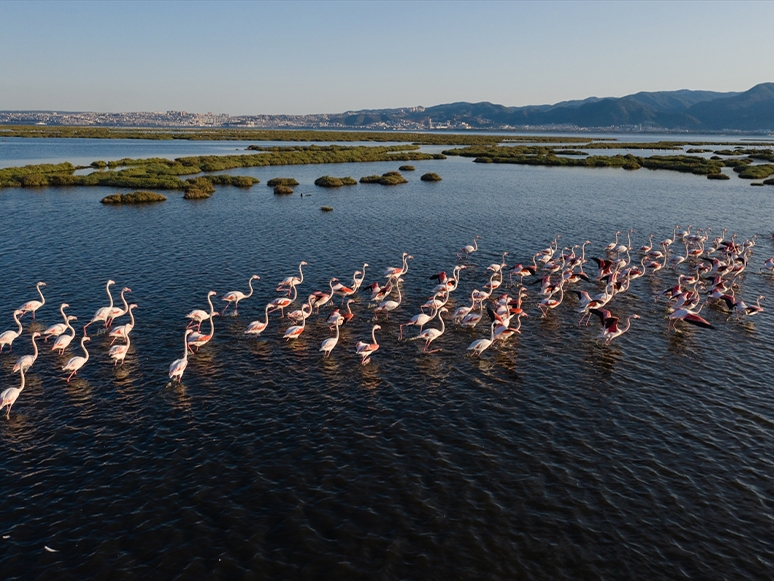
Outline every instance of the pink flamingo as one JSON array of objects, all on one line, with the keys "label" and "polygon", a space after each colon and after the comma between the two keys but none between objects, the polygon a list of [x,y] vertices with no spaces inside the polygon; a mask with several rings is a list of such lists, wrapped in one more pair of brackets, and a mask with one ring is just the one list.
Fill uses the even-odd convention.
[{"label": "pink flamingo", "polygon": [[225,294],[222,298],[222,300],[228,302],[220,315],[223,316],[228,307],[233,302],[235,307],[234,314],[238,315],[238,305],[239,301],[250,297],[253,293],[252,280],[260,280],[259,275],[252,275],[248,282],[250,292],[246,295],[240,291],[231,291]]}]

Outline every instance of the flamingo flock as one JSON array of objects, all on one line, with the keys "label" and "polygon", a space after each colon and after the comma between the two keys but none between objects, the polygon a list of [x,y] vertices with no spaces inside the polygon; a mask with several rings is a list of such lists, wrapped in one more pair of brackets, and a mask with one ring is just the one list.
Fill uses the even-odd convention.
[{"label": "flamingo flock", "polygon": [[[420,275],[434,282],[417,314],[410,314],[403,287],[413,255],[403,252],[400,266],[385,268],[382,279],[365,285],[367,263],[355,271],[349,286],[333,276],[325,289],[311,291],[297,309],[291,310],[297,301],[307,261],[300,261],[297,274],[280,279],[275,291],[284,295],[271,300],[261,309],[263,317],[247,324],[244,333],[246,339],[265,337],[272,322],[287,319],[291,324],[278,329],[286,343],[297,340],[320,321],[332,332],[320,345],[321,359],[333,358],[336,349],[347,349],[342,327],[354,319],[371,322],[370,335],[349,344],[362,365],[368,365],[380,347],[376,333],[397,330],[398,340],[423,341],[422,354],[442,352],[446,334],[468,332],[486,319],[488,334],[471,342],[466,351],[479,358],[490,348],[507,348],[507,340],[521,333],[522,318],[528,318],[527,306],[534,306],[533,314],[543,319],[575,313],[580,333],[595,317],[601,326],[596,337],[605,346],[637,326],[638,313],[621,314],[617,299],[627,293],[633,280],[647,275],[658,285],[674,273],[674,282],[655,292],[654,304],[664,304],[665,333],[677,332],[684,324],[711,331],[716,326],[701,313],[705,307],[726,314],[727,320],[741,321],[763,312],[761,294],[753,300],[742,296],[743,282],[757,239],[739,240],[737,235],[711,237],[711,230],[675,227],[671,235],[654,245],[655,233],[636,251],[632,244],[633,229],[626,232],[625,244],[618,230],[596,256],[591,256],[589,239],[573,245],[560,245],[561,234],[523,263],[507,265],[508,250],[497,253],[502,257],[485,268],[486,279],[479,279],[467,302],[452,306],[462,276],[475,278],[465,272],[477,266],[468,262],[479,249],[480,235],[454,253],[458,262],[448,271]],[[62,367],[68,383],[90,362],[88,326],[101,322],[111,341],[108,354],[114,365],[123,364],[130,351],[136,303],[129,304],[125,295],[133,291],[124,286],[120,294],[121,306],[115,306],[111,290],[116,281],[108,280],[105,289],[110,304],[97,310],[83,328],[79,354],[71,356]],[[227,304],[219,313],[212,302],[218,293],[212,289],[206,296],[209,309],[193,309],[181,318],[189,319],[182,338],[183,356],[170,364],[168,374],[171,383],[181,383],[190,359],[215,338],[215,317],[223,317],[233,304],[232,317],[239,317],[239,303],[250,300],[261,277],[253,273],[246,282],[250,292],[230,291],[219,298]],[[20,357],[13,369],[21,375],[20,387],[7,388],[0,397],[0,410],[6,408],[6,418],[24,388],[25,378],[37,361],[39,341],[55,340],[50,348],[62,357],[78,334],[70,323],[78,318],[66,313],[69,303],[59,305],[61,321],[31,335],[33,354]],[[41,299],[29,300],[13,311],[14,326],[0,334],[0,354],[23,334],[22,317],[30,311],[34,317],[46,304],[41,281],[34,286]],[[766,260],[759,274],[774,275],[774,257]],[[114,320],[128,315],[129,322],[111,329]],[[417,326],[418,333],[404,338],[405,329]],[[587,273],[589,260],[596,266]]]}]

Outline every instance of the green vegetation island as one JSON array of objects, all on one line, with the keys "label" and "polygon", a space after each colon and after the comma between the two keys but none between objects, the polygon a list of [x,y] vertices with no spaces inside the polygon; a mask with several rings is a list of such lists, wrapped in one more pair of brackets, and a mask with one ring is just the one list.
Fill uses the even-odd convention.
[{"label": "green vegetation island", "polygon": [[358,182],[349,176],[340,178],[326,175],[315,180],[314,184],[317,186],[327,188],[336,188],[344,186],[349,186],[356,185]]},{"label": "green vegetation island", "polygon": [[[725,180],[723,168],[731,168],[741,179],[764,180],[765,185],[771,185],[768,178],[774,174],[774,152],[771,148],[761,149],[735,144],[733,149],[703,149],[701,154],[693,155],[683,152],[685,147],[697,143],[660,141],[656,143],[592,142],[568,149],[563,145],[481,143],[448,149],[440,153],[422,153],[418,144],[386,145],[328,145],[250,146],[250,152],[241,154],[192,156],[173,159],[157,158],[127,158],[111,161],[94,161],[88,166],[76,166],[68,162],[53,164],[41,164],[0,169],[0,188],[79,187],[94,186],[124,188],[138,191],[157,190],[179,190],[187,193],[187,199],[200,199],[212,194],[219,185],[249,189],[260,181],[252,176],[215,173],[240,168],[341,163],[393,162],[423,160],[444,160],[448,156],[471,157],[475,163],[490,163],[597,168],[608,167],[636,170],[641,168],[670,170],[706,176],[710,179]],[[674,151],[673,155],[638,156],[632,153],[608,155],[591,155],[577,147],[590,150],[619,149],[660,149]],[[364,176],[359,182],[392,185],[408,182],[399,172],[388,172],[382,175]],[[356,183],[351,177],[341,178],[323,176],[317,185],[336,187]],[[271,187],[283,186],[291,188],[299,184],[294,178],[274,178],[267,183]],[[91,169],[92,173],[76,175],[76,171]],[[274,193],[288,193],[282,189]]]},{"label": "green vegetation island", "polygon": [[363,176],[359,181],[364,184],[371,183],[375,183],[383,185],[390,185],[388,186],[403,184],[408,182],[398,171],[390,171],[380,175]]},{"label": "green vegetation island", "polygon": [[120,194],[120,193],[111,195],[104,197],[101,201],[102,204],[115,205],[132,205],[162,202],[168,199],[163,195],[158,193],[146,191],[136,191],[136,192]]},{"label": "green vegetation island", "polygon": [[[75,171],[88,168],[74,165],[68,162],[57,164],[41,164],[0,169],[0,188],[15,187],[29,188],[44,187],[104,186],[137,189],[186,190],[195,187],[202,187],[203,181],[197,186],[190,179],[182,180],[179,176],[194,175],[240,168],[291,165],[417,160],[436,160],[445,159],[445,155],[421,153],[417,145],[379,146],[323,146],[311,145],[259,149],[260,153],[217,156],[213,155],[184,157],[172,160],[161,158],[132,159],[126,158],[110,162],[96,161],[90,165],[95,171],[87,175],[74,175]],[[252,176],[206,175],[211,184],[248,188],[260,181]]]},{"label": "green vegetation island", "polygon": [[434,182],[440,181],[442,180],[441,176],[436,173],[432,172],[428,172],[428,173],[423,174],[420,179],[423,181]]}]

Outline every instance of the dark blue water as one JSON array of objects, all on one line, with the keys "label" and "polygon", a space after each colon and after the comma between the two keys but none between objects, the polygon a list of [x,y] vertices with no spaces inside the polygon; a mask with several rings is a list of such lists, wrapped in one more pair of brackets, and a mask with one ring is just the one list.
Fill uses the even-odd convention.
[{"label": "dark blue water", "polygon": [[[107,355],[109,339],[97,332],[88,346],[92,358],[69,385],[60,366],[80,349],[74,344],[62,358],[43,349],[9,418],[0,420],[0,569],[5,579],[106,577],[249,578],[770,579],[774,552],[770,531],[774,512],[774,413],[770,385],[774,332],[769,311],[739,323],[716,309],[703,309],[716,331],[684,327],[666,336],[666,307],[652,299],[677,279],[671,270],[639,279],[609,307],[619,315],[640,314],[628,332],[607,348],[596,340],[599,324],[579,328],[574,297],[541,320],[534,286],[529,290],[521,335],[473,360],[464,354],[468,343],[489,333],[484,325],[466,331],[449,325],[429,356],[418,341],[399,341],[397,325],[415,314],[435,284],[428,276],[455,265],[455,250],[483,236],[453,299],[456,308],[488,280],[486,267],[507,250],[509,264],[526,261],[559,233],[568,246],[591,239],[590,253],[598,256],[617,230],[636,229],[634,245],[669,236],[675,224],[761,236],[738,293],[746,299],[772,294],[773,279],[755,274],[774,250],[769,241],[774,190],[666,172],[543,168],[475,164],[466,158],[417,163],[403,186],[358,185],[329,192],[312,185],[321,174],[361,176],[396,169],[398,164],[380,163],[239,170],[263,181],[248,191],[222,187],[208,200],[192,203],[171,192],[166,203],[145,207],[104,207],[98,199],[115,190],[0,190],[0,330],[12,328],[12,309],[35,297],[34,284],[43,279],[47,302],[8,354],[0,354],[0,386],[19,385],[11,369],[18,356],[31,351],[29,333],[59,321],[58,304],[67,301],[81,324],[106,303],[105,280],[131,287],[137,321],[126,363],[116,369]],[[242,335],[249,321],[260,318],[277,282],[308,261],[300,296],[325,287],[333,275],[347,281],[367,261],[366,285],[399,262],[404,250],[414,255],[405,278],[404,303],[376,334],[382,348],[362,367],[353,346],[370,335],[372,317],[361,294],[329,360],[317,351],[329,333],[323,315],[312,315],[302,338],[289,345],[280,339],[288,323],[275,316],[258,340]],[[191,359],[181,386],[168,385],[167,365],[181,356],[186,311],[206,307],[206,291],[245,290],[252,273],[262,276],[254,296],[241,303],[238,317],[215,318],[215,338]],[[292,197],[275,197],[264,183],[274,176],[296,177],[301,184]],[[154,148],[136,143],[120,157],[159,155]],[[424,171],[438,171],[443,182],[420,182]]]}]

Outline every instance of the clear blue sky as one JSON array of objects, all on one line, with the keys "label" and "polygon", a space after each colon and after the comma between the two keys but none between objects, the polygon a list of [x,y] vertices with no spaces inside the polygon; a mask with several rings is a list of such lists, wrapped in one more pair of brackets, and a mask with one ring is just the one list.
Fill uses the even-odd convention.
[{"label": "clear blue sky", "polygon": [[619,96],[643,90],[697,89],[739,92],[761,82],[774,81],[774,2],[397,2],[63,2],[0,2],[0,110],[31,109],[130,111],[180,110],[237,114],[321,113],[357,109],[430,105],[459,101],[488,101],[508,105],[542,104],[591,96]]}]

